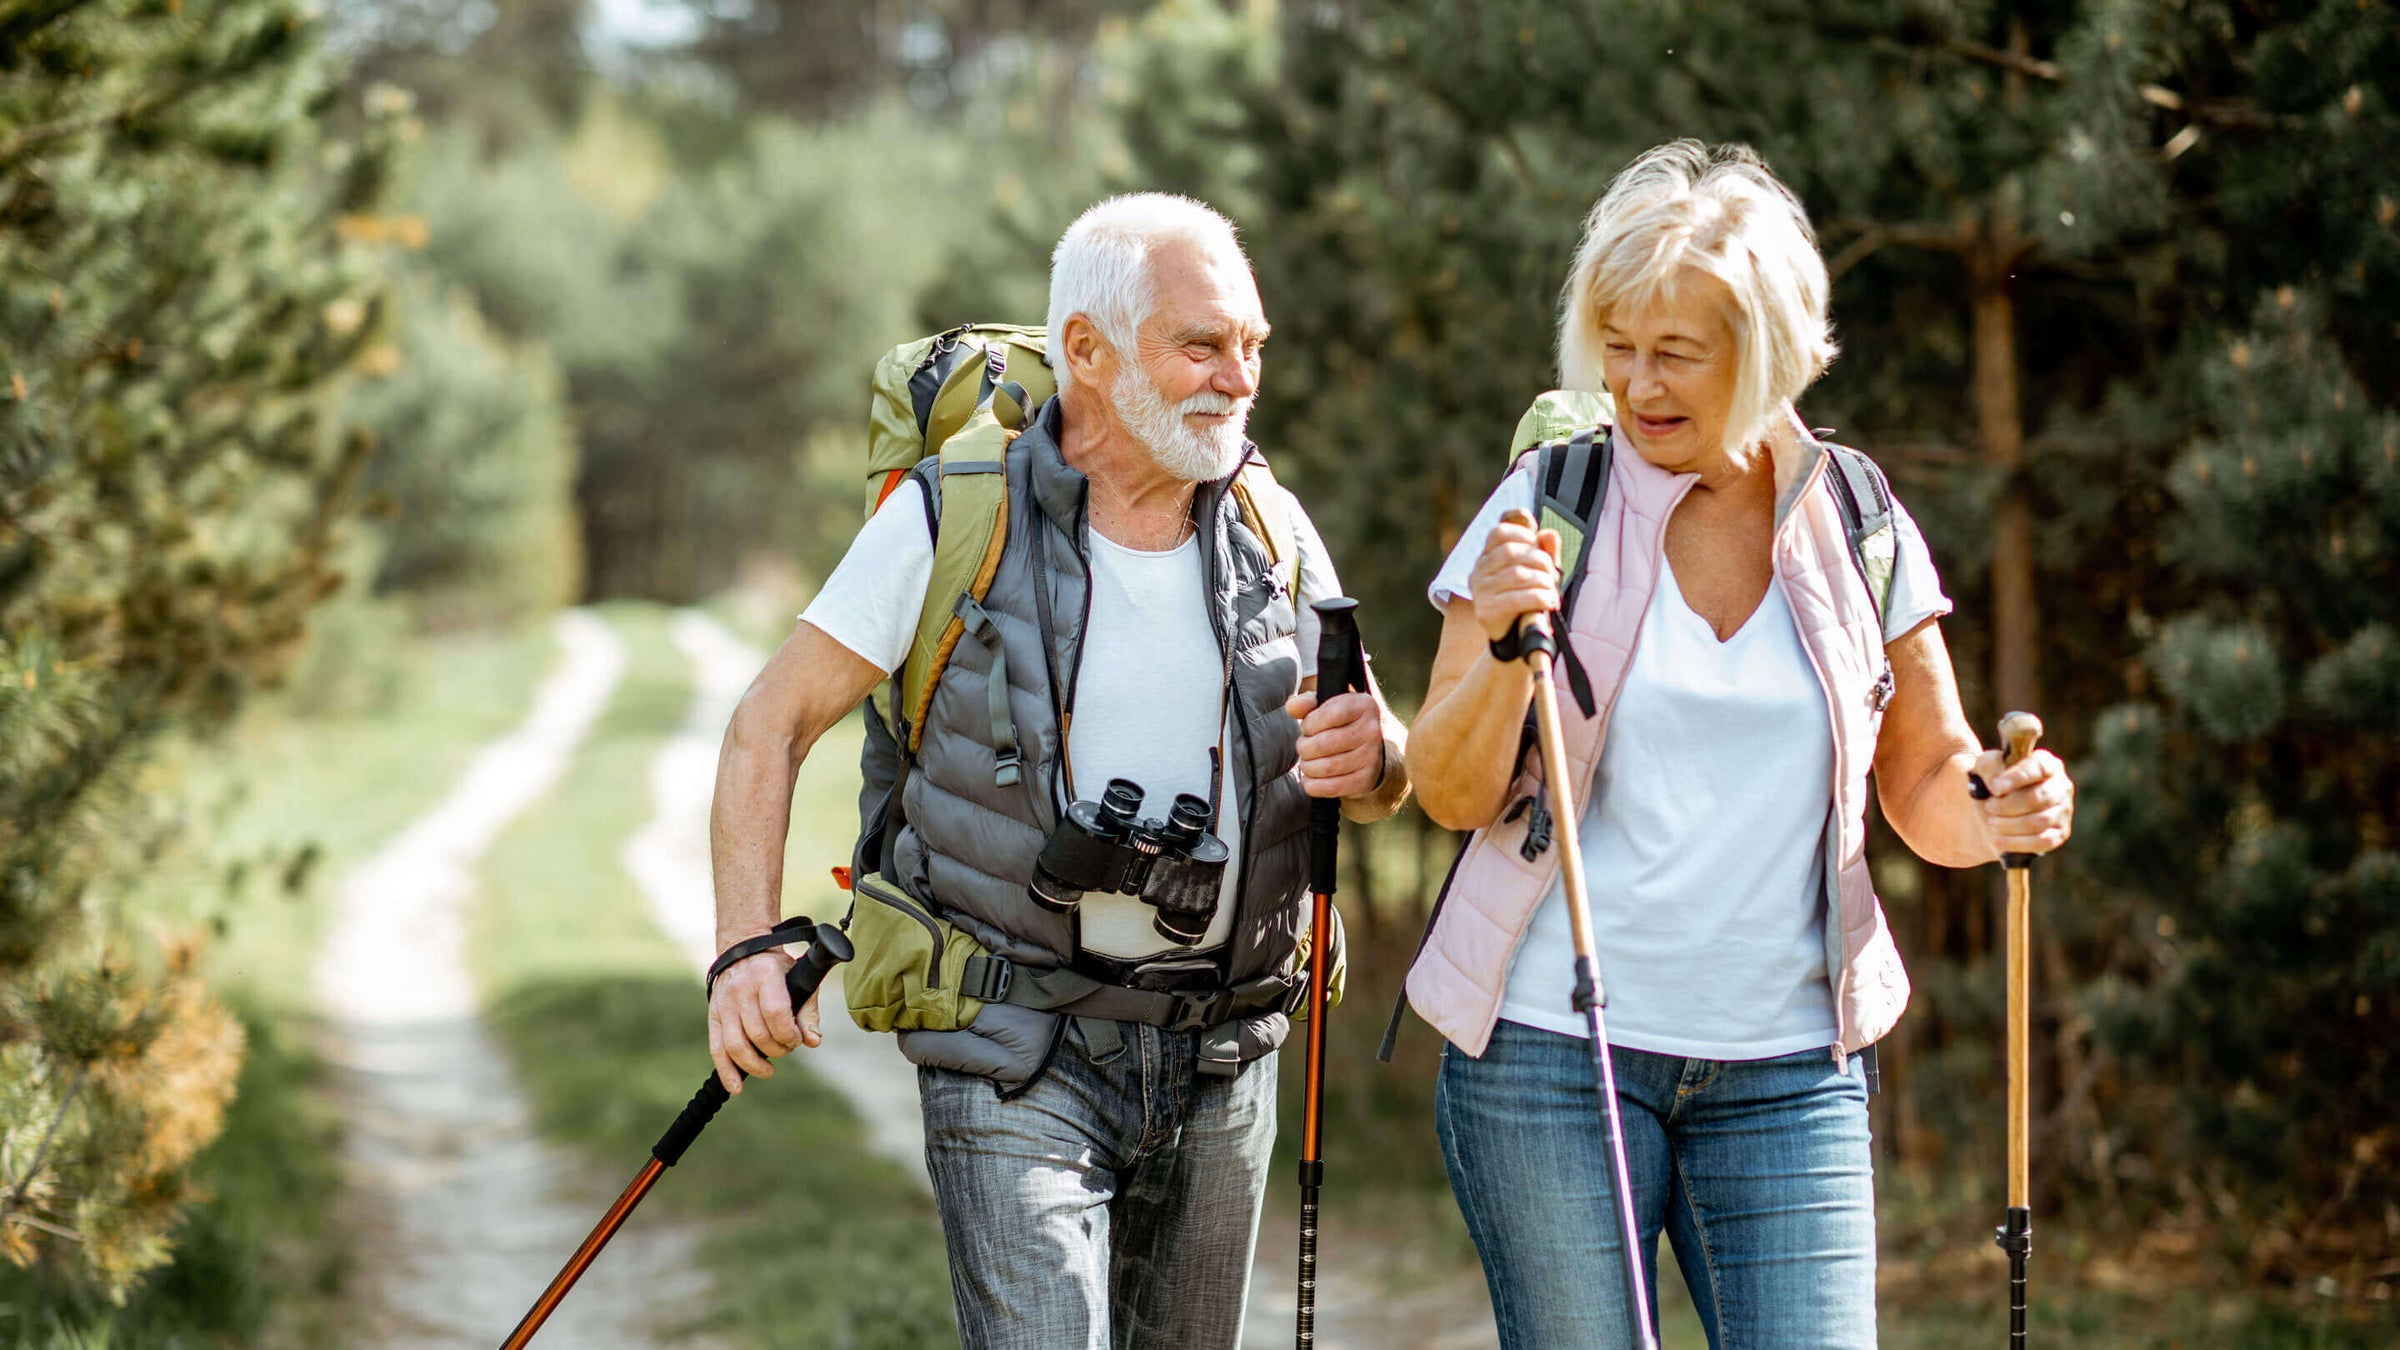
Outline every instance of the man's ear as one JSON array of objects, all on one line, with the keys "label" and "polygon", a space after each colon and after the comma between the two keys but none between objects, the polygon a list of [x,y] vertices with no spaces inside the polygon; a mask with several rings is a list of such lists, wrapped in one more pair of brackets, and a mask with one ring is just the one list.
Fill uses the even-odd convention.
[{"label": "man's ear", "polygon": [[1064,361],[1075,385],[1094,389],[1104,388],[1112,384],[1116,355],[1094,324],[1085,315],[1077,314],[1068,318],[1057,337],[1054,359]]}]

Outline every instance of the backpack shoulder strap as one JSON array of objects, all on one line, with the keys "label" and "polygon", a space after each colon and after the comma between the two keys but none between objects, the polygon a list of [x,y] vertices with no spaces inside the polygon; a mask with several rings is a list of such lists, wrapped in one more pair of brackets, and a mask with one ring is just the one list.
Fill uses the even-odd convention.
[{"label": "backpack shoulder strap", "polygon": [[1298,527],[1293,513],[1298,509],[1290,494],[1278,485],[1263,455],[1252,454],[1232,479],[1231,490],[1245,525],[1267,546],[1271,565],[1297,603],[1299,584],[1299,562]]},{"label": "backpack shoulder strap", "polygon": [[[934,528],[934,559],[913,645],[897,677],[900,696],[895,707],[905,718],[907,752],[913,757],[921,744],[925,714],[940,675],[961,637],[973,626],[995,653],[995,702],[1005,711],[1005,667],[998,665],[997,633],[979,607],[989,590],[1006,543],[1008,504],[1006,457],[1023,410],[998,406],[1012,396],[1009,387],[999,386],[921,468]],[[1000,740],[1013,742],[1013,727],[1004,736],[995,728]]]},{"label": "backpack shoulder strap", "polygon": [[1860,451],[1826,441],[1819,442],[1829,456],[1828,478],[1842,521],[1853,561],[1868,591],[1880,623],[1886,618],[1896,570],[1897,533],[1889,484],[1876,462]]},{"label": "backpack shoulder strap", "polygon": [[[1559,619],[1561,631],[1571,619],[1587,574],[1587,557],[1591,538],[1602,508],[1613,463],[1613,441],[1605,424],[1581,428],[1565,439],[1537,445],[1529,456],[1534,478],[1533,506],[1541,528],[1558,531],[1561,541],[1562,572],[1566,579]],[[1596,700],[1587,675],[1571,644],[1561,642],[1560,647],[1570,692],[1585,717],[1596,716]]]}]

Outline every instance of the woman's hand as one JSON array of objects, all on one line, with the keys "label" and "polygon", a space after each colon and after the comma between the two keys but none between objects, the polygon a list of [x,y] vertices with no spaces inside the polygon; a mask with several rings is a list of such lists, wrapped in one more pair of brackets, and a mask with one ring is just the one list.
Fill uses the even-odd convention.
[{"label": "woman's hand", "polygon": [[1996,853],[2041,854],[2059,849],[2071,835],[2075,788],[2061,761],[2047,750],[2037,750],[2012,767],[2004,768],[2002,752],[1995,749],[1982,751],[1973,768],[1992,795],[1980,803],[1986,828]]},{"label": "woman's hand", "polygon": [[1470,578],[1475,617],[1490,641],[1503,641],[1525,615],[1550,613],[1560,608],[1560,538],[1556,531],[1536,529],[1533,519],[1525,511],[1512,509],[1493,527]]}]

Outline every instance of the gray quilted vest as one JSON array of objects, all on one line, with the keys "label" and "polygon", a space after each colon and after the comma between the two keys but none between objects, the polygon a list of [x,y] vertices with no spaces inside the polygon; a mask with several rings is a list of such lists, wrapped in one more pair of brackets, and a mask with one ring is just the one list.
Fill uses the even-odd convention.
[{"label": "gray quilted vest", "polygon": [[[975,1073],[1010,1093],[1031,1084],[1055,1052],[1069,1016],[1124,1017],[1123,1000],[1098,996],[1064,1003],[1025,996],[1046,973],[1072,969],[1077,959],[1073,919],[1036,906],[1025,893],[1033,862],[1066,805],[1059,708],[1071,708],[1088,611],[1087,478],[1063,461],[1058,444],[1061,402],[1052,398],[1007,451],[1008,526],[1000,563],[982,606],[990,627],[960,640],[934,689],[919,750],[899,795],[897,820],[884,819],[901,754],[889,731],[871,716],[862,800],[862,867],[875,867],[1011,967],[1019,997],[987,1002],[970,1027],[953,1031],[902,1031],[899,1046],[911,1062]],[[1299,983],[1295,958],[1305,920],[1309,801],[1296,776],[1298,726],[1282,709],[1301,681],[1295,602],[1222,481],[1200,485],[1194,503],[1210,617],[1231,675],[1233,726],[1225,769],[1243,814],[1236,920],[1222,956],[1224,984],[1208,996],[1182,1000],[1172,1016],[1137,1019],[1201,1032],[1203,1063],[1224,1073],[1281,1045]],[[991,683],[995,639],[1004,665],[1009,727],[994,716]],[[1019,772],[1003,771],[1011,739]],[[1077,784],[1087,797],[1101,785]]]}]

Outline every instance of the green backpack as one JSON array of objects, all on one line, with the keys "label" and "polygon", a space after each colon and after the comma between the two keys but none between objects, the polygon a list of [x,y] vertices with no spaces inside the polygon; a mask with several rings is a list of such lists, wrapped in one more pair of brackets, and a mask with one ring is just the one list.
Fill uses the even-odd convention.
[{"label": "green backpack", "polygon": [[[895,733],[905,729],[912,756],[921,740],[926,705],[956,643],[970,633],[1003,551],[1008,526],[1005,450],[1037,408],[1056,393],[1043,328],[993,324],[967,324],[892,348],[878,361],[873,375],[867,463],[866,511],[869,515],[914,472],[922,481],[929,528],[935,539],[935,561],[912,650],[889,690],[878,692],[876,712]],[[1286,586],[1296,594],[1298,562],[1296,529],[1263,459],[1253,456],[1237,475],[1232,489],[1245,522],[1264,543]]]},{"label": "green backpack", "polygon": [[[991,651],[996,782],[1013,786],[1024,771],[1006,698],[1008,676],[997,627],[982,607],[1003,555],[1009,526],[1007,449],[1057,385],[1047,362],[1044,328],[970,323],[895,347],[877,362],[872,382],[865,504],[869,516],[912,475],[920,481],[935,556],[914,640],[902,666],[868,699],[861,761],[860,834],[850,867],[836,870],[837,883],[875,903],[855,903],[846,924],[858,953],[844,975],[851,1016],[868,1031],[951,1030],[972,1024],[983,1003],[972,974],[988,955],[968,934],[921,906],[890,878],[901,790],[920,746],[929,703],[958,642],[972,637]],[[1263,460],[1253,455],[1236,475],[1232,488],[1238,508],[1292,594],[1298,594],[1297,527]]]}]

